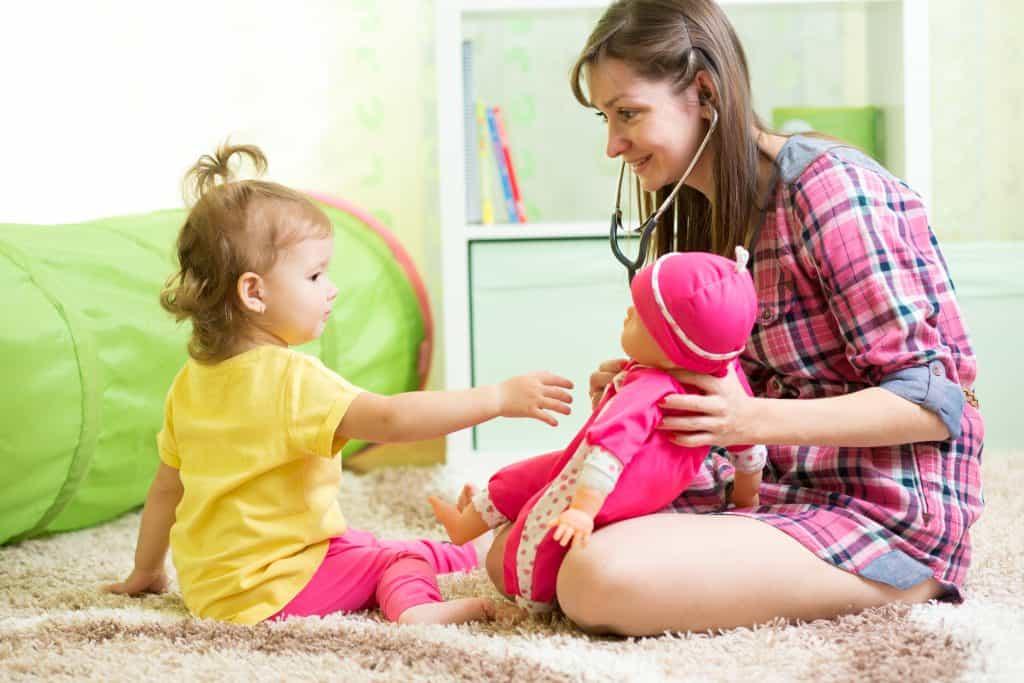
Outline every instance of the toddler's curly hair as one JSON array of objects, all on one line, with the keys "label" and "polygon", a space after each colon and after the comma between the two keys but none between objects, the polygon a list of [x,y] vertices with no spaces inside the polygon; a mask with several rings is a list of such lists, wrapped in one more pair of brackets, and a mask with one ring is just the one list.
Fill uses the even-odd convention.
[{"label": "toddler's curly hair", "polygon": [[161,305],[179,321],[190,320],[193,328],[188,350],[191,357],[201,362],[215,362],[228,358],[250,314],[241,304],[237,291],[238,277],[247,272],[265,274],[273,265],[281,249],[305,239],[326,238],[334,232],[328,217],[304,195],[280,184],[256,179],[237,180],[231,166],[233,157],[248,158],[260,175],[266,171],[267,161],[262,151],[255,145],[235,145],[225,142],[211,155],[203,155],[186,174],[183,186],[186,202],[191,208],[177,239],[177,259],[180,269],[167,280],[160,296]]}]

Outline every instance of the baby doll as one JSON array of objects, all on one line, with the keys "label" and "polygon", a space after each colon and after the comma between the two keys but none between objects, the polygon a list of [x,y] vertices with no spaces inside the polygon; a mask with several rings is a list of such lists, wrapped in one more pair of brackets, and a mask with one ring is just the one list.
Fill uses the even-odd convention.
[{"label": "baby doll", "polygon": [[[452,505],[433,497],[428,500],[453,541],[460,544],[508,521],[513,524],[505,549],[504,576],[506,592],[527,609],[540,613],[554,607],[556,574],[570,542],[584,545],[594,528],[663,509],[687,488],[707,454],[709,447],[684,447],[671,440],[672,433],[657,429],[662,418],[661,401],[670,394],[691,393],[697,389],[680,383],[669,373],[674,367],[724,377],[731,364],[749,394],[750,390],[737,359],[752,329],[756,313],[756,298],[751,276],[745,268],[749,254],[738,246],[736,262],[714,254],[697,252],[666,254],[637,275],[631,285],[632,299],[620,340],[630,362],[614,377],[591,416],[566,449],[519,462],[500,470],[461,512]],[[733,446],[729,453],[736,470],[732,502],[741,507],[755,505],[766,453],[764,446]]]}]

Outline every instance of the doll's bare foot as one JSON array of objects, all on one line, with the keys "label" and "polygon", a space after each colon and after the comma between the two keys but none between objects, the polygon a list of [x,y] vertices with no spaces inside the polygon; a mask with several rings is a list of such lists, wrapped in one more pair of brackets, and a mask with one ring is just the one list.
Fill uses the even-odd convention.
[{"label": "doll's bare foot", "polygon": [[[476,538],[472,542],[476,551],[480,568],[485,565],[487,554],[493,542],[495,535],[494,530],[489,530]],[[477,494],[477,487],[470,483],[466,483],[463,487],[456,503],[456,507],[460,513],[467,507],[471,505],[473,497]]]},{"label": "doll's bare foot", "polygon": [[407,609],[399,616],[398,624],[454,624],[493,619],[495,612],[495,605],[491,600],[484,598],[466,598],[447,601],[421,604]]},{"label": "doll's bare foot", "polygon": [[455,506],[435,496],[429,496],[428,500],[438,521],[443,525],[451,541],[459,545],[465,544],[476,539],[487,532],[489,528],[475,509],[471,505],[460,512]]},{"label": "doll's bare foot", "polygon": [[465,541],[460,538],[459,529],[459,521],[462,513],[456,506],[435,496],[428,496],[428,501],[437,519],[444,527],[450,539],[454,542],[460,543]]},{"label": "doll's bare foot", "polygon": [[467,506],[471,504],[472,498],[476,495],[477,489],[472,483],[466,483],[463,487],[456,503],[456,507],[459,512],[463,511]]}]

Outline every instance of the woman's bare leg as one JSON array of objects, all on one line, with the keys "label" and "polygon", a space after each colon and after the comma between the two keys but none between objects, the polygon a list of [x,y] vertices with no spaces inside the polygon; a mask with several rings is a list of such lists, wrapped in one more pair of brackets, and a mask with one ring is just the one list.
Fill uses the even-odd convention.
[{"label": "woman's bare leg", "polygon": [[[846,572],[818,558],[797,541],[766,523],[744,517],[689,514],[659,514],[623,521],[596,531],[585,549],[573,548],[566,557],[558,576],[557,592],[562,611],[581,627],[590,632],[638,636],[659,634],[665,631],[694,631],[755,625],[778,617],[807,620],[833,617],[892,602],[921,603],[941,594],[941,586],[934,578],[905,591]],[[504,537],[495,540],[494,547],[504,547]],[[492,579],[491,558],[495,552],[493,547],[487,563]]]},{"label": "woman's bare leg", "polygon": [[504,587],[504,552],[509,533],[511,530],[511,524],[507,524],[496,530],[495,536],[487,555],[485,564],[488,575],[497,590],[503,595],[510,597]]}]

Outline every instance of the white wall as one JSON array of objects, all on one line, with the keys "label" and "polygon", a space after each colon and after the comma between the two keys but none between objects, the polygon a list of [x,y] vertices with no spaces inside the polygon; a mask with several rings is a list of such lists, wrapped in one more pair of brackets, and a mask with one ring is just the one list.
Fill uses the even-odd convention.
[{"label": "white wall", "polygon": [[[399,237],[422,272],[434,305],[441,300],[437,235],[436,107],[434,97],[432,3],[424,0],[303,0],[296,2],[257,0],[28,0],[0,5],[0,222],[53,224],[182,206],[180,183],[186,168],[230,134],[235,141],[259,144],[269,157],[269,178],[298,188],[329,192],[354,202],[380,218]],[[435,369],[439,369],[439,345],[435,345]]]},{"label": "white wall", "polygon": [[258,141],[269,155],[273,175],[301,183],[312,180],[304,169],[316,156],[317,144],[329,118],[328,64],[336,47],[325,35],[327,28],[298,3],[287,12],[267,9],[247,14],[238,3],[188,2],[173,3],[107,2],[7,4],[0,33],[0,63],[5,64],[2,146],[0,221],[59,222],[180,205],[179,182],[187,166],[228,134],[245,141]]},{"label": "white wall", "polygon": [[431,138],[435,129],[432,68],[431,3],[418,0],[306,0],[286,3],[263,0],[181,0],[173,3],[148,0],[4,2],[0,21],[0,222],[55,223],[181,205],[179,183],[188,166],[226,137],[261,145],[270,160],[270,178],[293,186],[335,193],[364,206],[396,231],[425,271],[439,257],[427,255],[428,236],[436,230],[436,175]]}]

